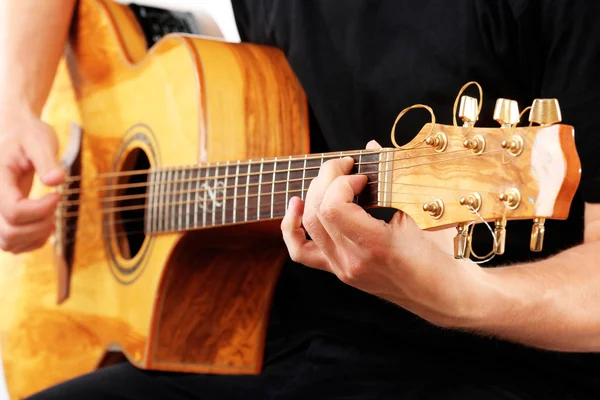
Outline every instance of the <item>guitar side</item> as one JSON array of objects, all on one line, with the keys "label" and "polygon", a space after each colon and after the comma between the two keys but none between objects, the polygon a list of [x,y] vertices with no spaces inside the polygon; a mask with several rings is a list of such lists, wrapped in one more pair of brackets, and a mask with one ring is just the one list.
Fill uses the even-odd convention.
[{"label": "guitar side", "polygon": [[[127,163],[129,155],[141,148],[148,156],[149,167],[168,166],[308,153],[308,125],[304,94],[283,56],[278,50],[243,44],[230,44],[177,35],[164,38],[147,54],[143,37],[127,8],[105,0],[80,1],[66,62],[62,64],[42,117],[56,129],[63,150],[67,139],[69,122],[79,122],[83,128],[81,194],[69,298],[57,305],[57,280],[51,243],[30,254],[15,256],[0,254],[0,296],[4,306],[0,320],[2,355],[10,397],[19,398],[100,367],[108,349],[119,349],[136,366],[153,369],[221,373],[259,373],[269,308],[278,272],[287,254],[280,237],[278,224],[267,222],[181,234],[175,233],[147,236],[134,254],[118,239],[104,240],[111,233],[101,212],[97,177]],[[36,197],[48,190],[37,183],[32,191]]]}]

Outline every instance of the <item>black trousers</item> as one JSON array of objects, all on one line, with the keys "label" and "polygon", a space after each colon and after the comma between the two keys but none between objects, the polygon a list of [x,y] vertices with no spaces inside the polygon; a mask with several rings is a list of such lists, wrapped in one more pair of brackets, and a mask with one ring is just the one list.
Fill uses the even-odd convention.
[{"label": "black trousers", "polygon": [[261,375],[246,376],[183,374],[140,370],[127,363],[111,366],[54,387],[32,396],[29,400],[53,400],[62,399],[75,400],[116,399],[123,400],[174,399],[221,400],[240,399],[249,400],[344,399],[463,400],[526,400],[541,399],[580,400],[593,398],[577,392],[577,388],[556,380],[536,379],[529,375],[526,379],[509,381],[506,377],[454,376],[450,372],[426,376],[412,370],[410,364],[402,371],[376,364],[355,362],[355,349],[328,338],[314,337],[293,352],[270,357]]}]

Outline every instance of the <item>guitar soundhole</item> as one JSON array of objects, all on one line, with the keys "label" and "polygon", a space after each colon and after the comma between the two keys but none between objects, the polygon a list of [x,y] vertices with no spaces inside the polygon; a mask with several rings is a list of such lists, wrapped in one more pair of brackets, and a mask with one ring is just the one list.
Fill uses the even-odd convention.
[{"label": "guitar soundhole", "polygon": [[119,172],[123,175],[119,176],[118,185],[119,189],[115,193],[119,201],[115,201],[115,208],[120,209],[115,216],[115,232],[121,256],[126,259],[131,259],[138,253],[142,246],[145,238],[145,231],[144,233],[145,222],[148,187],[147,188],[148,176],[147,172],[150,167],[150,163],[146,154],[143,150],[136,148],[131,151],[126,157]]}]

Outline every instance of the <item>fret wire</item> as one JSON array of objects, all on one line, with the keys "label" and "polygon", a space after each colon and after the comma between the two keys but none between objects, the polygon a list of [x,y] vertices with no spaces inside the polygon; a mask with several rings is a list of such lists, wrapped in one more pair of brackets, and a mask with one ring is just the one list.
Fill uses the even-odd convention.
[{"label": "fret wire", "polygon": [[227,200],[226,202],[227,194],[227,186],[229,171],[229,161],[227,161],[226,164],[225,179],[223,188],[224,198],[222,202],[222,224],[225,224],[225,218],[226,208]]},{"label": "fret wire", "polygon": [[194,169],[192,173],[192,176],[196,176],[197,179],[195,183],[196,183],[196,192],[194,195],[195,202],[194,207],[194,228],[198,228],[199,226],[199,222],[198,213],[200,204],[199,201],[200,194],[199,192],[200,188],[201,174],[201,170],[199,169]]},{"label": "fret wire", "polygon": [[[322,153],[321,156],[319,171],[320,169],[321,168],[322,168],[324,161],[324,159],[325,153]],[[310,183],[309,186],[310,188]]]},{"label": "fret wire", "polygon": [[257,204],[257,220],[260,220],[260,208],[261,196],[262,182],[263,172],[264,162],[261,161],[265,160],[261,158],[260,170],[259,175],[258,193]]},{"label": "fret wire", "polygon": [[245,213],[245,217],[244,219],[246,223],[248,220],[248,200],[249,184],[251,168],[252,163],[248,163],[248,169],[246,177],[245,202],[245,208],[244,206]]},{"label": "fret wire", "polygon": [[164,170],[160,173],[160,177],[159,196],[158,200],[159,204],[159,222],[158,231],[163,233],[164,229],[164,222],[163,218],[164,214],[164,205],[163,207],[164,202],[163,195],[164,195],[165,183],[164,183],[168,171]]},{"label": "fret wire", "polygon": [[305,188],[304,190],[305,178],[306,180],[305,176],[307,168],[307,155],[305,155],[304,158],[304,162],[302,172],[302,179],[301,198],[303,202],[305,200],[304,196]]},{"label": "fret wire", "polygon": [[289,201],[289,190],[290,176],[290,172],[291,166],[292,156],[289,156],[288,163],[287,173],[286,182],[286,196],[285,211],[287,212],[288,205]]},{"label": "fret wire", "polygon": [[219,168],[219,161],[218,163],[217,161],[216,166],[215,174],[213,179],[214,181],[212,195],[215,196],[211,199],[212,201],[212,225],[215,226],[216,224],[216,209],[218,193],[218,184],[217,180]]},{"label": "fret wire", "polygon": [[[357,169],[357,173],[360,174],[361,174],[361,170],[362,164],[361,166],[362,158],[362,157],[364,150],[361,150],[359,156],[359,160]],[[359,195],[356,195],[354,200],[357,204],[358,203]]]},{"label": "fret wire", "polygon": [[210,166],[207,166],[206,169],[205,179],[202,185],[200,185],[204,188],[203,205],[202,203],[203,217],[203,227],[206,227],[206,218],[207,200],[207,196],[208,192],[207,188],[210,168]]},{"label": "fret wire", "polygon": [[237,198],[238,186],[239,170],[240,162],[238,159],[236,166],[235,178],[234,187],[234,197],[232,215],[232,222],[234,223],[236,222],[237,212]]},{"label": "fret wire", "polygon": [[[179,208],[179,212],[177,216],[177,230],[182,230],[183,207],[183,204],[181,204]],[[178,191],[180,191],[181,192],[183,187],[183,183],[179,183],[178,186]],[[180,172],[184,177],[185,175],[185,170],[181,170]]]},{"label": "fret wire", "polygon": [[[172,187],[174,184],[172,177],[174,172],[171,168],[167,175],[167,181],[168,181],[165,193],[167,203],[171,203],[171,194],[173,191]],[[165,216],[166,220],[165,223],[166,231],[171,231],[172,229],[171,223],[172,219],[172,209],[173,205],[171,205],[166,208],[166,212]]]},{"label": "fret wire", "polygon": [[153,226],[154,220],[153,216],[155,208],[153,203],[154,199],[154,174],[155,173],[151,172],[148,174],[149,180],[152,184],[148,192],[150,197],[147,199],[147,203],[149,206],[149,210],[147,210],[147,214],[149,214],[148,219],[146,222],[146,229],[147,233],[153,233]]},{"label": "fret wire", "polygon": [[271,197],[271,209],[270,218],[273,218],[274,207],[273,202],[274,204],[274,198],[275,186],[277,167],[277,157],[275,157],[273,170],[272,187],[271,192],[272,190]]},{"label": "fret wire", "polygon": [[[167,178],[170,182],[166,193],[167,197],[167,202],[172,202],[173,193],[175,190],[176,181],[173,177],[177,174],[175,170],[171,170],[171,178]],[[174,227],[173,225],[174,219],[173,215],[175,209],[177,205],[171,204],[168,208],[168,215],[166,223],[167,227],[167,231],[173,231]]]},{"label": "fret wire", "polygon": [[[188,202],[186,206],[186,230],[190,230],[190,213],[191,215],[190,209],[191,197],[191,193],[190,186],[192,186],[188,184],[186,185],[185,186],[186,190],[188,190],[187,196],[187,200]],[[193,173],[193,170],[194,169],[190,168],[186,170],[189,171],[191,177]],[[185,172],[184,174],[184,180],[185,178]]]},{"label": "fret wire", "polygon": [[[176,213],[177,215],[176,209],[176,205],[172,207],[171,213],[170,226],[170,230],[172,231],[176,230]],[[174,193],[176,190],[177,180],[176,175],[177,177],[177,170],[174,170],[173,175],[174,179],[171,190],[169,193],[169,198],[173,198],[175,197]]]}]

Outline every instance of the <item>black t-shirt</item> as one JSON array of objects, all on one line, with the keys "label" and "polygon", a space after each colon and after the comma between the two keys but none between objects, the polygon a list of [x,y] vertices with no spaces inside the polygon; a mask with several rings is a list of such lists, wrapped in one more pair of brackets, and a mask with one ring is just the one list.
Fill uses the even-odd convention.
[{"label": "black t-shirt", "polygon": [[[508,222],[506,255],[496,257],[488,266],[545,257],[583,241],[583,202],[600,202],[600,136],[596,131],[600,126],[600,15],[600,1],[584,0],[232,0],[242,40],[281,48],[306,91],[311,113],[312,152],[360,149],[372,138],[390,147],[389,131],[398,112],[409,105],[423,103],[432,106],[440,123],[451,124],[454,97],[464,83],[475,79],[484,87],[484,104],[478,126],[499,126],[492,119],[494,101],[500,97],[516,99],[523,110],[534,98],[555,97],[560,101],[564,123],[575,126],[576,140],[583,167],[582,181],[567,221],[547,221],[544,251],[538,254],[529,251],[530,221]],[[511,380],[545,377],[549,379],[570,379],[600,385],[600,356],[543,351],[478,335],[435,327],[401,308],[345,285],[334,276],[289,262],[282,272],[271,315],[269,338],[283,338],[289,349],[307,337],[324,335],[351,343],[361,350],[353,362],[424,377],[435,374],[479,377],[506,375]],[[428,119],[428,113],[413,112],[407,115],[397,133],[398,143],[407,143]],[[480,225],[473,235],[481,252],[491,247],[490,237]],[[390,212],[378,212],[383,219],[389,217]]]}]

